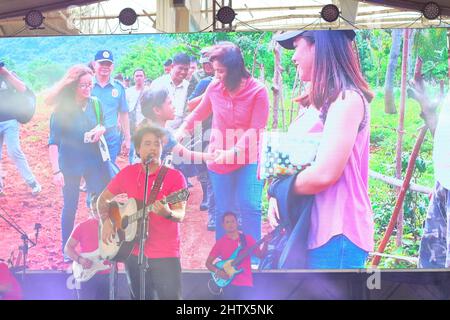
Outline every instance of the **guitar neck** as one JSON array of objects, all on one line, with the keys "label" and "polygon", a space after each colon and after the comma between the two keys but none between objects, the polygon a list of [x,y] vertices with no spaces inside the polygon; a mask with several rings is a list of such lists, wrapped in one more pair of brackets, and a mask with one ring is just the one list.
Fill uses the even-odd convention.
[{"label": "guitar neck", "polygon": [[[132,223],[137,221],[144,217],[144,213],[145,214],[153,210],[153,204],[150,204],[144,209],[139,210],[134,214],[130,216],[129,217],[129,223]],[[163,200],[159,201],[163,204],[165,204],[167,203]]]},{"label": "guitar neck", "polygon": [[287,224],[286,223],[278,225],[273,231],[272,231],[268,234],[259,240],[253,245],[247,248],[243,248],[247,250],[246,251],[245,253],[239,256],[234,260],[232,261],[231,265],[234,266],[239,265],[247,256],[251,255],[253,251],[261,245],[267,238],[268,237],[277,233],[287,226]]},{"label": "guitar neck", "polygon": [[[175,192],[163,199],[159,200],[163,205],[168,204],[174,204],[183,201],[187,201],[189,195],[189,191],[187,189],[183,189],[176,192]],[[143,209],[139,210],[135,213],[133,214],[128,217],[128,222],[131,223],[135,222],[143,218],[145,213],[146,214],[153,210],[153,204],[151,204]]]},{"label": "guitar neck", "polygon": [[257,248],[265,241],[265,237],[258,241],[253,245],[247,248],[243,248],[247,251],[245,253],[237,257],[231,264],[233,266],[239,265],[245,258],[252,254],[253,251]]}]

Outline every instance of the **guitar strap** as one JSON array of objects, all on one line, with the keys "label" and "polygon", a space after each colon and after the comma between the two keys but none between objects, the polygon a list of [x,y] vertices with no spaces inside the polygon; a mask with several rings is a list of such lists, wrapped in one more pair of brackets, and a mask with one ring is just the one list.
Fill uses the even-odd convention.
[{"label": "guitar strap", "polygon": [[164,178],[168,170],[168,168],[167,167],[163,165],[159,171],[150,193],[149,198],[148,204],[152,204],[155,202],[157,195],[159,192]]},{"label": "guitar strap", "polygon": [[240,240],[240,246],[241,244],[242,248],[245,248],[247,246],[247,242],[246,239],[245,234],[241,233],[239,234]]},{"label": "guitar strap", "polygon": [[[163,165],[162,165],[154,182],[148,199],[148,204],[152,204],[154,203],[159,192],[164,178],[169,168]],[[138,235],[137,237],[137,238],[141,235]]]}]

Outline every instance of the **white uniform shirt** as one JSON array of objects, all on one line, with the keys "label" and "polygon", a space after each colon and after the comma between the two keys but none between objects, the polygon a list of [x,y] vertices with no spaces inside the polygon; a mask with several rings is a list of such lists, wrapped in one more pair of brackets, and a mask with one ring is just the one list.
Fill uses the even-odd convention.
[{"label": "white uniform shirt", "polygon": [[154,80],[151,84],[150,89],[154,89],[161,88],[167,89],[173,105],[175,109],[175,116],[178,118],[182,118],[184,115],[187,99],[187,95],[189,83],[187,80],[184,80],[177,86],[174,84],[170,76],[170,74],[166,74]]}]

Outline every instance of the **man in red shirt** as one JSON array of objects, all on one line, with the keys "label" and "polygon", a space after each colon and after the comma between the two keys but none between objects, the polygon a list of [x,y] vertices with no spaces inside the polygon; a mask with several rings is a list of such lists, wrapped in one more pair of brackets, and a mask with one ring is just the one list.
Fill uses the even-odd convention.
[{"label": "man in red shirt", "polygon": [[[219,277],[225,279],[229,279],[229,275],[224,271],[215,266],[214,262],[218,258],[223,260],[229,258],[238,247],[240,245],[244,247],[240,252],[239,256],[246,254],[246,249],[256,244],[254,238],[250,235],[244,235],[239,232],[238,227],[238,223],[236,214],[232,212],[226,212],[222,217],[222,225],[225,231],[225,235],[216,242],[209,255],[205,264],[208,270],[215,273]],[[231,300],[235,300],[252,299],[253,276],[251,269],[251,256],[252,254],[258,257],[263,258],[267,251],[268,238],[264,243],[262,247],[258,247],[242,261],[239,265],[235,266],[235,269],[243,269],[243,271],[235,276],[229,285],[224,288],[224,299]],[[242,241],[242,237],[245,237],[245,241]]]},{"label": "man in red shirt", "polygon": [[[80,254],[92,253],[98,250],[99,244],[99,219],[96,210],[97,195],[94,194],[91,198],[91,214],[89,218],[76,226],[72,232],[64,248],[65,254],[73,260],[80,264],[85,269],[89,269],[93,267],[94,262],[92,258],[84,257]],[[105,300],[109,299],[109,285],[110,263],[105,260],[102,264],[108,265],[107,269],[97,271],[93,277],[87,281],[80,283],[80,288],[77,292],[79,300]],[[79,251],[76,249],[79,244]]]},{"label": "man in red shirt", "polygon": [[19,284],[17,280],[8,268],[6,264],[0,261],[0,300],[22,300],[22,292]]},{"label": "man in red shirt", "polygon": [[[169,167],[162,184],[148,219],[148,237],[145,243],[144,251],[149,267],[146,272],[146,282],[145,286],[146,299],[154,299],[154,290],[160,300],[176,300],[181,299],[181,276],[179,223],[184,219],[186,205],[185,201],[170,205],[163,205],[160,200],[169,195],[182,189],[186,188],[186,182],[182,174],[176,170]],[[98,203],[99,212],[103,222],[102,242],[109,243],[114,231],[108,215],[108,203],[117,195],[125,193],[129,198],[134,198],[143,201],[145,178],[145,161],[127,166],[114,177],[100,196]],[[155,127],[145,125],[138,128],[133,138],[136,154],[142,159],[153,159],[149,165],[148,193],[146,197],[149,197],[152,187],[161,168],[161,155],[164,135],[163,131]],[[139,268],[137,258],[139,251],[137,243],[132,254],[125,263],[127,273],[131,287],[131,294],[133,299],[139,298],[140,287]]]}]

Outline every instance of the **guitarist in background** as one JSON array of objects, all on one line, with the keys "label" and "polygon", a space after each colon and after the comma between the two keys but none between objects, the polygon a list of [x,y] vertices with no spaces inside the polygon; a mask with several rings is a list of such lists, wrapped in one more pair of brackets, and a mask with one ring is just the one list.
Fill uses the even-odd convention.
[{"label": "guitarist in background", "polygon": [[[93,261],[80,255],[80,253],[87,253],[95,251],[98,249],[99,239],[99,219],[96,208],[96,205],[98,197],[96,194],[92,194],[90,205],[91,203],[90,217],[86,220],[82,222],[75,227],[66,244],[64,250],[65,254],[73,260],[80,264],[84,269],[88,269],[92,267]],[[109,277],[110,269],[105,269],[107,270],[98,271],[92,278],[87,281],[80,283],[81,287],[77,292],[79,300],[109,300]],[[110,265],[109,261],[105,261],[103,264]],[[76,249],[79,244],[81,250],[77,251]]]},{"label": "guitarist in background", "polygon": [[19,283],[12,273],[9,269],[7,264],[0,258],[0,300],[22,300],[23,298],[22,290]]},{"label": "guitarist in background", "polygon": [[[148,235],[144,250],[145,256],[148,260],[148,266],[145,279],[145,285],[146,299],[155,299],[154,290],[160,300],[181,300],[181,277],[179,224],[184,218],[186,207],[186,200],[172,205],[163,205],[160,200],[169,195],[182,189],[186,188],[186,180],[178,170],[168,168],[153,206],[153,211],[149,211]],[[146,171],[144,163],[151,159],[149,166],[148,193],[147,197],[149,196],[157,176],[162,167],[161,160],[164,132],[158,128],[142,124],[137,130],[133,138],[136,154],[142,159],[142,163],[138,163],[125,167],[114,177],[100,196],[98,206],[103,225],[102,241],[108,244],[114,234],[114,229],[108,215],[108,203],[117,195],[125,193],[129,198],[134,198],[142,201],[143,197]],[[139,248],[137,242],[134,249],[125,263],[132,299],[139,299],[140,283],[138,259]]]},{"label": "guitarist in background", "polygon": [[[251,247],[256,243],[254,239],[251,235],[245,235],[239,232],[237,218],[236,214],[232,212],[226,212],[222,217],[222,225],[225,231],[225,235],[216,242],[209,255],[205,264],[208,270],[215,273],[219,277],[225,279],[229,279],[229,275],[223,270],[215,266],[214,262],[217,258],[224,259],[228,259],[238,247],[240,245],[244,247],[240,254],[245,254],[246,247]],[[229,300],[242,300],[251,299],[252,295],[253,279],[251,268],[251,255],[248,255],[235,269],[243,269],[243,272],[237,274],[228,286],[224,288],[224,299]],[[259,258],[263,258],[267,251],[268,243],[271,237],[267,237],[262,246],[255,249],[253,254]]]}]

